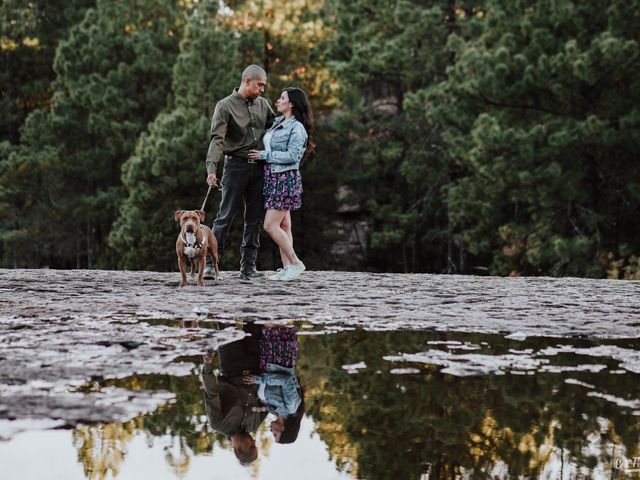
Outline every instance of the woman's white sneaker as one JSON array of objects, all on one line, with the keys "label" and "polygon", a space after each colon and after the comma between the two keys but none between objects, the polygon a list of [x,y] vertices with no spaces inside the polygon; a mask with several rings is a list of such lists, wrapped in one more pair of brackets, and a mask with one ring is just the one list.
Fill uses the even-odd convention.
[{"label": "woman's white sneaker", "polygon": [[285,268],[278,268],[275,274],[268,277],[271,280],[281,280],[285,272],[287,267],[283,267]]},{"label": "woman's white sneaker", "polygon": [[306,270],[305,266],[302,262],[298,263],[300,264],[290,265],[286,267],[283,274],[279,279],[285,281],[290,281],[296,279],[302,272]]}]

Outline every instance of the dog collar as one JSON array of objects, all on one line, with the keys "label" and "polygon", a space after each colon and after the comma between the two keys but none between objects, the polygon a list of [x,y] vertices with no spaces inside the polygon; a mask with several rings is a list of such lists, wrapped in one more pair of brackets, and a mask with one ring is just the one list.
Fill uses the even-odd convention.
[{"label": "dog collar", "polygon": [[203,241],[198,243],[197,238],[197,234],[195,234],[196,241],[193,243],[188,242],[186,236],[186,235],[183,231],[182,238],[185,248],[190,248],[195,249],[194,255],[195,254],[197,254],[203,246],[203,242],[205,237],[203,235]]}]

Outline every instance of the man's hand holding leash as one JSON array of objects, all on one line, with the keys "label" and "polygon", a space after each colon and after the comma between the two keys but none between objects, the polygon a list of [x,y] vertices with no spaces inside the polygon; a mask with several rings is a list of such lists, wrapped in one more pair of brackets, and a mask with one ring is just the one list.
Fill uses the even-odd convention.
[{"label": "man's hand holding leash", "polygon": [[210,350],[203,354],[203,362],[207,364],[211,364],[215,356],[215,351],[211,350]]}]

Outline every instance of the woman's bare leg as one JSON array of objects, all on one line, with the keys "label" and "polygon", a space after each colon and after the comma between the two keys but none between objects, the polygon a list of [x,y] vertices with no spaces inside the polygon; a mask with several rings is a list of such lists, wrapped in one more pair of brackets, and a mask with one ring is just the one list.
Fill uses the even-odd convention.
[{"label": "woman's bare leg", "polygon": [[[280,226],[287,236],[293,248],[293,239],[291,227],[291,220],[290,211],[286,211],[286,214],[281,221]],[[290,264],[289,260],[282,250],[280,248],[280,253],[282,261],[283,267],[285,267]]]},{"label": "woman's bare leg", "polygon": [[285,260],[288,262],[287,265],[292,264],[297,264],[301,263],[294,251],[292,242],[288,234],[281,226],[283,220],[289,212],[271,209],[268,209],[265,216],[264,225],[264,229],[271,237],[278,246],[283,257],[283,265]]}]

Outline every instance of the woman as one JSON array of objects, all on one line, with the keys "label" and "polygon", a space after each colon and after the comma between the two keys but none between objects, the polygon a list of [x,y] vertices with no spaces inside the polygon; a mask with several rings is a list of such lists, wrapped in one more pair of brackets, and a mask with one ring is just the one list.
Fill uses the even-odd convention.
[{"label": "woman", "polygon": [[299,88],[286,88],[276,102],[276,108],[281,115],[275,119],[274,125],[264,134],[265,150],[251,150],[248,158],[265,160],[264,195],[266,213],[264,223],[264,228],[279,247],[283,268],[269,279],[289,281],[298,277],[306,268],[294,252],[290,211],[301,208],[302,181],[299,169],[301,164],[313,151],[315,146],[309,137],[313,129],[313,114],[306,94]]},{"label": "woman", "polygon": [[271,430],[277,443],[293,443],[297,438],[301,421],[305,413],[304,392],[294,368],[297,357],[298,348],[297,333],[295,327],[281,326],[266,326],[262,331],[260,338],[260,366],[264,373],[260,375],[246,375],[242,378],[245,384],[258,384],[258,398],[276,418],[270,425]]}]

